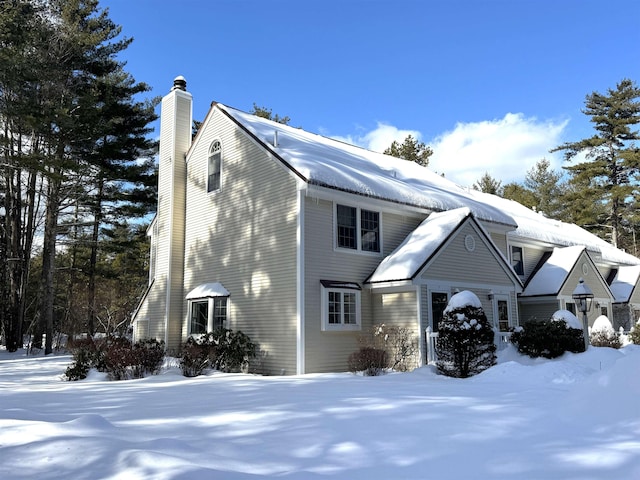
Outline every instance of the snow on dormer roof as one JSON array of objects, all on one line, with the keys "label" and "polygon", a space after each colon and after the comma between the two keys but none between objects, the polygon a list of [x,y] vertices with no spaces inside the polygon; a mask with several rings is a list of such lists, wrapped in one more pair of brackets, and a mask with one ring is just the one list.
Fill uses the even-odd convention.
[{"label": "snow on dormer roof", "polygon": [[623,266],[619,268],[613,281],[610,286],[610,288],[614,296],[615,302],[620,303],[624,303],[629,302],[632,293],[640,277],[640,265],[635,265],[631,266]]},{"label": "snow on dormer roof", "polygon": [[536,272],[527,285],[522,296],[557,295],[560,291],[570,273],[578,261],[579,257],[584,252],[585,247],[581,245],[577,246],[554,248],[553,252],[541,268]]},{"label": "snow on dormer roof", "polygon": [[446,212],[432,213],[412,232],[404,240],[397,248],[380,263],[372,275],[367,279],[367,283],[373,283],[408,280],[413,278],[424,264],[440,247],[464,219],[471,214],[469,208],[459,208]]}]

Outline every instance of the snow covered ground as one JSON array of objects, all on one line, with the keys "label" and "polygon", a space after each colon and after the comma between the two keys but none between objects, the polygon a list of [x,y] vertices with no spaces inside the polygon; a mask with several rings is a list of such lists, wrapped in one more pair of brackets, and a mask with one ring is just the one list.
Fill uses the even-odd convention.
[{"label": "snow covered ground", "polygon": [[591,347],[585,354],[568,354],[557,360],[530,360],[511,350],[501,352],[498,365],[470,379],[454,379],[436,375],[432,367],[378,377],[363,377],[350,374],[328,374],[287,377],[267,377],[215,373],[191,379],[183,377],[177,368],[170,368],[160,375],[139,380],[111,382],[96,372],[82,382],[67,382],[60,379],[71,358],[67,356],[32,357],[0,351],[0,478],[137,479],[250,479],[269,477],[292,479],[640,479],[640,346],[629,345],[621,350]]}]

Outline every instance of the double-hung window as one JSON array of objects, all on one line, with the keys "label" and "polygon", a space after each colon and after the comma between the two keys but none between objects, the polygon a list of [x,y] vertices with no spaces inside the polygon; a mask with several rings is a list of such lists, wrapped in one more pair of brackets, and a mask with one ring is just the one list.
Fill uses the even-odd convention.
[{"label": "double-hung window", "polygon": [[208,158],[207,192],[211,192],[219,190],[221,188],[222,174],[222,150],[220,141],[216,140],[211,145]]},{"label": "double-hung window", "polygon": [[381,252],[380,229],[380,213],[378,212],[339,204],[336,207],[336,247],[367,252]]},{"label": "double-hung window", "polygon": [[356,283],[321,280],[321,300],[322,304],[321,308],[322,326],[322,331],[351,330],[360,330],[360,286]]}]

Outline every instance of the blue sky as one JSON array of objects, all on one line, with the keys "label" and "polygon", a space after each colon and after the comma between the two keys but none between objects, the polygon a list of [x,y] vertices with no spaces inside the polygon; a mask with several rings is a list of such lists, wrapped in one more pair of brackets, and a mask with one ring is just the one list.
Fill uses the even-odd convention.
[{"label": "blue sky", "polygon": [[159,97],[168,92],[175,76],[183,74],[194,97],[194,119],[203,119],[212,100],[247,111],[256,103],[291,118],[291,125],[381,151],[395,139],[402,140],[409,132],[435,149],[430,168],[463,185],[470,185],[486,171],[503,182],[522,181],[527,170],[544,157],[557,169],[562,164],[559,154],[550,155],[547,150],[563,142],[578,140],[594,134],[588,118],[581,112],[586,94],[596,91],[603,93],[625,77],[640,83],[640,1],[634,0],[272,0],[101,0],[100,7],[109,7],[110,17],[123,28],[123,35],[135,40],[121,57],[136,80],[148,83]]}]

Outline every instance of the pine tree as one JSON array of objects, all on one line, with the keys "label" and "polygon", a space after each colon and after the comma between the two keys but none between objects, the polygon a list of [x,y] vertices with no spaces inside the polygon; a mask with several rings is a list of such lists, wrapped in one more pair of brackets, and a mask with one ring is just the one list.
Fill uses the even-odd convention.
[{"label": "pine tree", "polygon": [[433,152],[431,148],[423,143],[413,138],[413,137],[410,133],[401,144],[394,140],[390,146],[382,153],[395,157],[415,162],[425,167],[429,165],[429,159]]},{"label": "pine tree", "polygon": [[[0,118],[3,127],[1,185],[9,194],[3,197],[5,215],[2,232],[3,247],[0,252],[5,258],[21,259],[21,270],[12,266],[1,274],[3,297],[12,298],[11,307],[3,309],[3,322],[12,346],[22,341],[19,332],[22,321],[20,309],[24,313],[25,265],[29,265],[32,218],[36,213],[44,213],[40,301],[38,312],[40,331],[35,331],[35,344],[39,342],[42,329],[46,332],[45,353],[50,353],[56,307],[59,303],[56,288],[58,241],[77,239],[93,244],[89,269],[96,264],[98,245],[103,229],[127,216],[146,214],[153,203],[154,168],[151,160],[155,145],[147,139],[148,123],[155,118],[153,101],[139,102],[133,98],[148,91],[148,86],[136,82],[126,73],[116,56],[130,45],[131,39],[118,39],[121,29],[109,19],[106,11],[98,9],[98,0],[16,0],[0,3]],[[37,192],[42,191],[42,206],[39,212]],[[25,238],[23,243],[14,248],[15,238]]]},{"label": "pine tree", "polygon": [[277,114],[272,114],[272,109],[265,107],[259,107],[254,101],[253,107],[250,113],[259,117],[265,118],[282,124],[288,125],[290,121],[290,117],[286,116],[282,117]]},{"label": "pine tree", "polygon": [[481,178],[472,185],[472,189],[486,193],[501,196],[503,191],[502,182],[494,178],[486,171]]},{"label": "pine tree", "polygon": [[564,218],[563,209],[563,205],[566,188],[563,178],[562,173],[557,172],[550,168],[550,161],[543,159],[537,162],[535,166],[528,170],[522,184],[514,183],[508,184],[504,187],[502,197],[516,201],[548,217],[557,219]]},{"label": "pine tree", "polygon": [[22,345],[22,329],[25,316],[27,287],[30,271],[30,263],[43,185],[41,173],[42,165],[43,139],[36,134],[42,124],[39,79],[46,75],[44,51],[48,48],[46,30],[40,4],[26,0],[16,0],[0,3],[0,199],[1,205],[0,246],[0,321],[7,350],[14,351]]},{"label": "pine tree", "polygon": [[575,183],[584,188],[587,198],[598,199],[607,206],[607,218],[603,222],[611,228],[611,243],[616,247],[620,243],[623,227],[627,223],[628,203],[633,196],[638,194],[635,180],[640,170],[640,150],[635,143],[640,137],[638,131],[632,128],[640,122],[640,89],[630,79],[624,79],[613,89],[609,89],[606,95],[594,92],[586,96],[584,114],[589,116],[596,132],[592,137],[575,142],[567,142],[551,151],[564,151],[564,158],[568,161],[573,160],[579,153],[586,153],[587,161],[566,167],[571,175],[570,183]]}]

